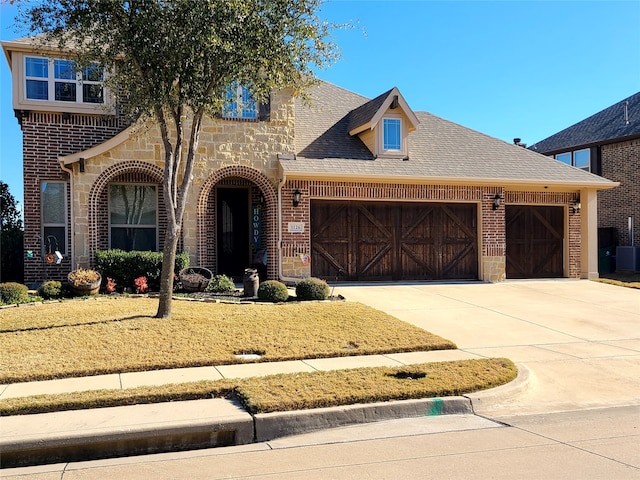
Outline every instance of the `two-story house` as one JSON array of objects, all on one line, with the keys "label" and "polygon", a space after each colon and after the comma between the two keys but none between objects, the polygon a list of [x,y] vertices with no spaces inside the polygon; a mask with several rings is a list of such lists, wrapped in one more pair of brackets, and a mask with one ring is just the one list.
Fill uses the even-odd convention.
[{"label": "two-story house", "polygon": [[[551,156],[560,161],[619,183],[617,188],[600,192],[598,196],[598,224],[600,231],[600,247],[604,249],[608,247],[640,245],[640,92],[639,92],[529,147],[536,152]],[[609,269],[610,265],[605,263],[604,268]]]},{"label": "two-story house", "polygon": [[[228,106],[203,124],[188,209],[185,215],[180,248],[190,254],[191,264],[207,267],[214,272],[237,276],[250,264],[263,263],[268,278],[292,281],[311,275],[331,280],[481,280],[495,282],[510,278],[568,277],[585,278],[597,276],[597,191],[614,187],[614,182],[427,113],[413,110],[399,90],[393,87],[372,100],[322,81],[310,91],[311,103],[301,102],[286,91],[272,92],[269,105],[258,106],[242,86],[231,86]],[[93,265],[96,250],[114,248],[146,250],[161,250],[166,216],[161,193],[163,165],[160,136],[155,124],[126,125],[112,106],[99,68],[77,73],[53,52],[47,55],[34,52],[28,39],[2,43],[13,77],[13,105],[24,136],[25,280],[31,282],[63,277],[72,267]],[[47,263],[52,247],[63,254],[60,263]]]}]

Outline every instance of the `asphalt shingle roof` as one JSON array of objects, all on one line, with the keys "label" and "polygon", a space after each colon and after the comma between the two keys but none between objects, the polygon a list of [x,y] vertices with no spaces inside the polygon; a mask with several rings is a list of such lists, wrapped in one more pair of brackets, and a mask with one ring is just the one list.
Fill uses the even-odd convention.
[{"label": "asphalt shingle roof", "polygon": [[[549,154],[595,145],[614,142],[640,135],[640,92],[627,98],[531,146],[530,148],[540,153]],[[628,117],[628,123],[625,122]]]},{"label": "asphalt shingle roof", "polygon": [[409,134],[409,160],[386,158],[375,158],[357,136],[351,137],[348,133],[350,117],[360,106],[370,103],[366,98],[327,83],[322,83],[311,92],[312,101],[310,105],[296,103],[296,159],[279,161],[287,174],[337,176],[363,178],[381,177],[411,180],[433,181],[462,180],[476,183],[480,182],[495,183],[499,182],[564,184],[594,186],[613,186],[612,182],[540,154],[486,135],[425,112],[415,112],[419,122],[415,131]]}]

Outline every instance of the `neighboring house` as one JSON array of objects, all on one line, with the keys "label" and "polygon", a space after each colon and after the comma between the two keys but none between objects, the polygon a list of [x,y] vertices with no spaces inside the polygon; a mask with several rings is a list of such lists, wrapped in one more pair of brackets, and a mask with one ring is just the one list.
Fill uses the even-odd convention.
[{"label": "neighboring house", "polygon": [[[264,263],[267,278],[293,281],[311,275],[331,280],[481,280],[495,282],[510,278],[568,277],[585,278],[597,276],[597,191],[615,187],[616,183],[426,113],[413,111],[396,87],[372,100],[323,82],[311,90],[311,104],[304,103],[285,92],[272,92],[269,106],[258,106],[242,86],[231,86],[229,104],[219,115],[204,122],[180,247],[189,253],[192,264],[237,277],[251,264]],[[30,49],[28,39],[2,43],[13,74],[14,107],[24,135],[25,281],[38,282],[48,278],[63,278],[72,267],[93,265],[96,250],[114,248],[160,250],[166,215],[162,199],[162,156],[159,132],[153,124],[127,126],[110,105],[110,94],[101,87],[99,70],[69,75],[55,58],[42,59]],[[63,257],[60,265],[43,262],[53,238]],[[84,77],[93,79],[85,89]]]},{"label": "neighboring house", "polygon": [[[600,247],[640,245],[640,92],[639,92],[529,147],[535,151],[555,158],[560,161],[596,174],[620,184],[617,188],[600,192],[598,196],[598,226],[600,230]],[[629,217],[635,225],[632,242],[629,236]]]}]

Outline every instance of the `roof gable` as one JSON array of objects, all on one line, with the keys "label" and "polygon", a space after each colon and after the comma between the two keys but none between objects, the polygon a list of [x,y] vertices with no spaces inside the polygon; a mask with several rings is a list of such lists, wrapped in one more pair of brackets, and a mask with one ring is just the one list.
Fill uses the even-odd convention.
[{"label": "roof gable", "polygon": [[542,153],[548,154],[601,144],[609,143],[635,137],[640,135],[640,92],[627,98],[531,146],[530,149]]},{"label": "roof gable", "polygon": [[375,128],[386,112],[390,109],[394,109],[399,108],[406,117],[409,123],[408,131],[415,130],[419,122],[418,118],[408,105],[404,98],[400,93],[396,86],[390,90],[380,95],[374,99],[362,105],[351,112],[348,127],[350,136],[356,135],[366,130]]}]

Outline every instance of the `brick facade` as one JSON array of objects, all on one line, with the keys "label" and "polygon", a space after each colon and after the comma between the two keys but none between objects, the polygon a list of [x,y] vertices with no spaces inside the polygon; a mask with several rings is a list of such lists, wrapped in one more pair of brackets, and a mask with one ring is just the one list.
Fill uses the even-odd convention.
[{"label": "brick facade", "polygon": [[[24,270],[24,283],[36,283],[46,279],[64,280],[71,267],[71,260],[67,255],[60,265],[47,265],[44,261],[43,255],[45,248],[42,237],[41,222],[40,188],[43,181],[61,181],[67,183],[67,205],[71,205],[69,182],[69,174],[60,168],[58,157],[87,149],[108,140],[124,128],[122,119],[115,117],[79,115],[70,115],[53,113],[19,112],[18,117],[23,133],[24,214],[24,249],[25,253]],[[71,245],[71,233],[68,227],[66,244]],[[71,222],[71,209],[67,208],[68,222]]]},{"label": "brick facade", "polygon": [[602,176],[613,181],[620,182],[620,186],[610,190],[598,192],[598,209],[599,213],[598,228],[608,228],[612,227],[616,229],[618,245],[625,246],[629,245],[628,234],[628,218],[633,217],[635,222],[634,233],[634,245],[640,245],[640,139],[627,141],[601,146]]},{"label": "brick facade", "polygon": [[[184,218],[180,247],[190,254],[191,264],[206,267],[217,273],[216,187],[221,186],[237,186],[249,189],[252,205],[261,204],[262,220],[262,246],[267,252],[267,278],[302,278],[311,274],[311,264],[304,260],[311,254],[310,207],[313,199],[411,201],[416,202],[461,202],[477,204],[479,280],[495,282],[504,280],[506,255],[505,204],[565,205],[566,241],[566,276],[577,279],[580,275],[580,214],[572,212],[570,206],[576,199],[577,192],[532,192],[512,191],[509,186],[476,186],[433,184],[374,183],[299,179],[284,179],[279,169],[278,154],[294,154],[294,101],[284,93],[271,98],[271,117],[269,121],[234,121],[209,118],[203,123],[191,190]],[[126,140],[104,152],[85,159],[82,169],[78,163],[70,164],[71,176],[60,168],[59,157],[88,149],[113,137],[124,127],[117,118],[31,113],[22,117],[25,151],[25,250],[34,250],[34,259],[25,260],[25,281],[37,282],[50,278],[63,279],[72,266],[92,266],[96,250],[108,248],[108,186],[116,181],[158,185],[158,218],[160,249],[166,224],[161,188],[163,171],[162,141],[155,125],[138,125]],[[66,257],[61,266],[43,267],[41,252],[39,188],[41,180],[63,180],[68,184],[68,244],[73,246],[74,259]],[[303,194],[300,205],[293,207],[293,193],[297,189]],[[293,222],[306,226],[301,232],[290,232],[288,227]],[[499,208],[492,208],[496,195],[500,196]]]}]

